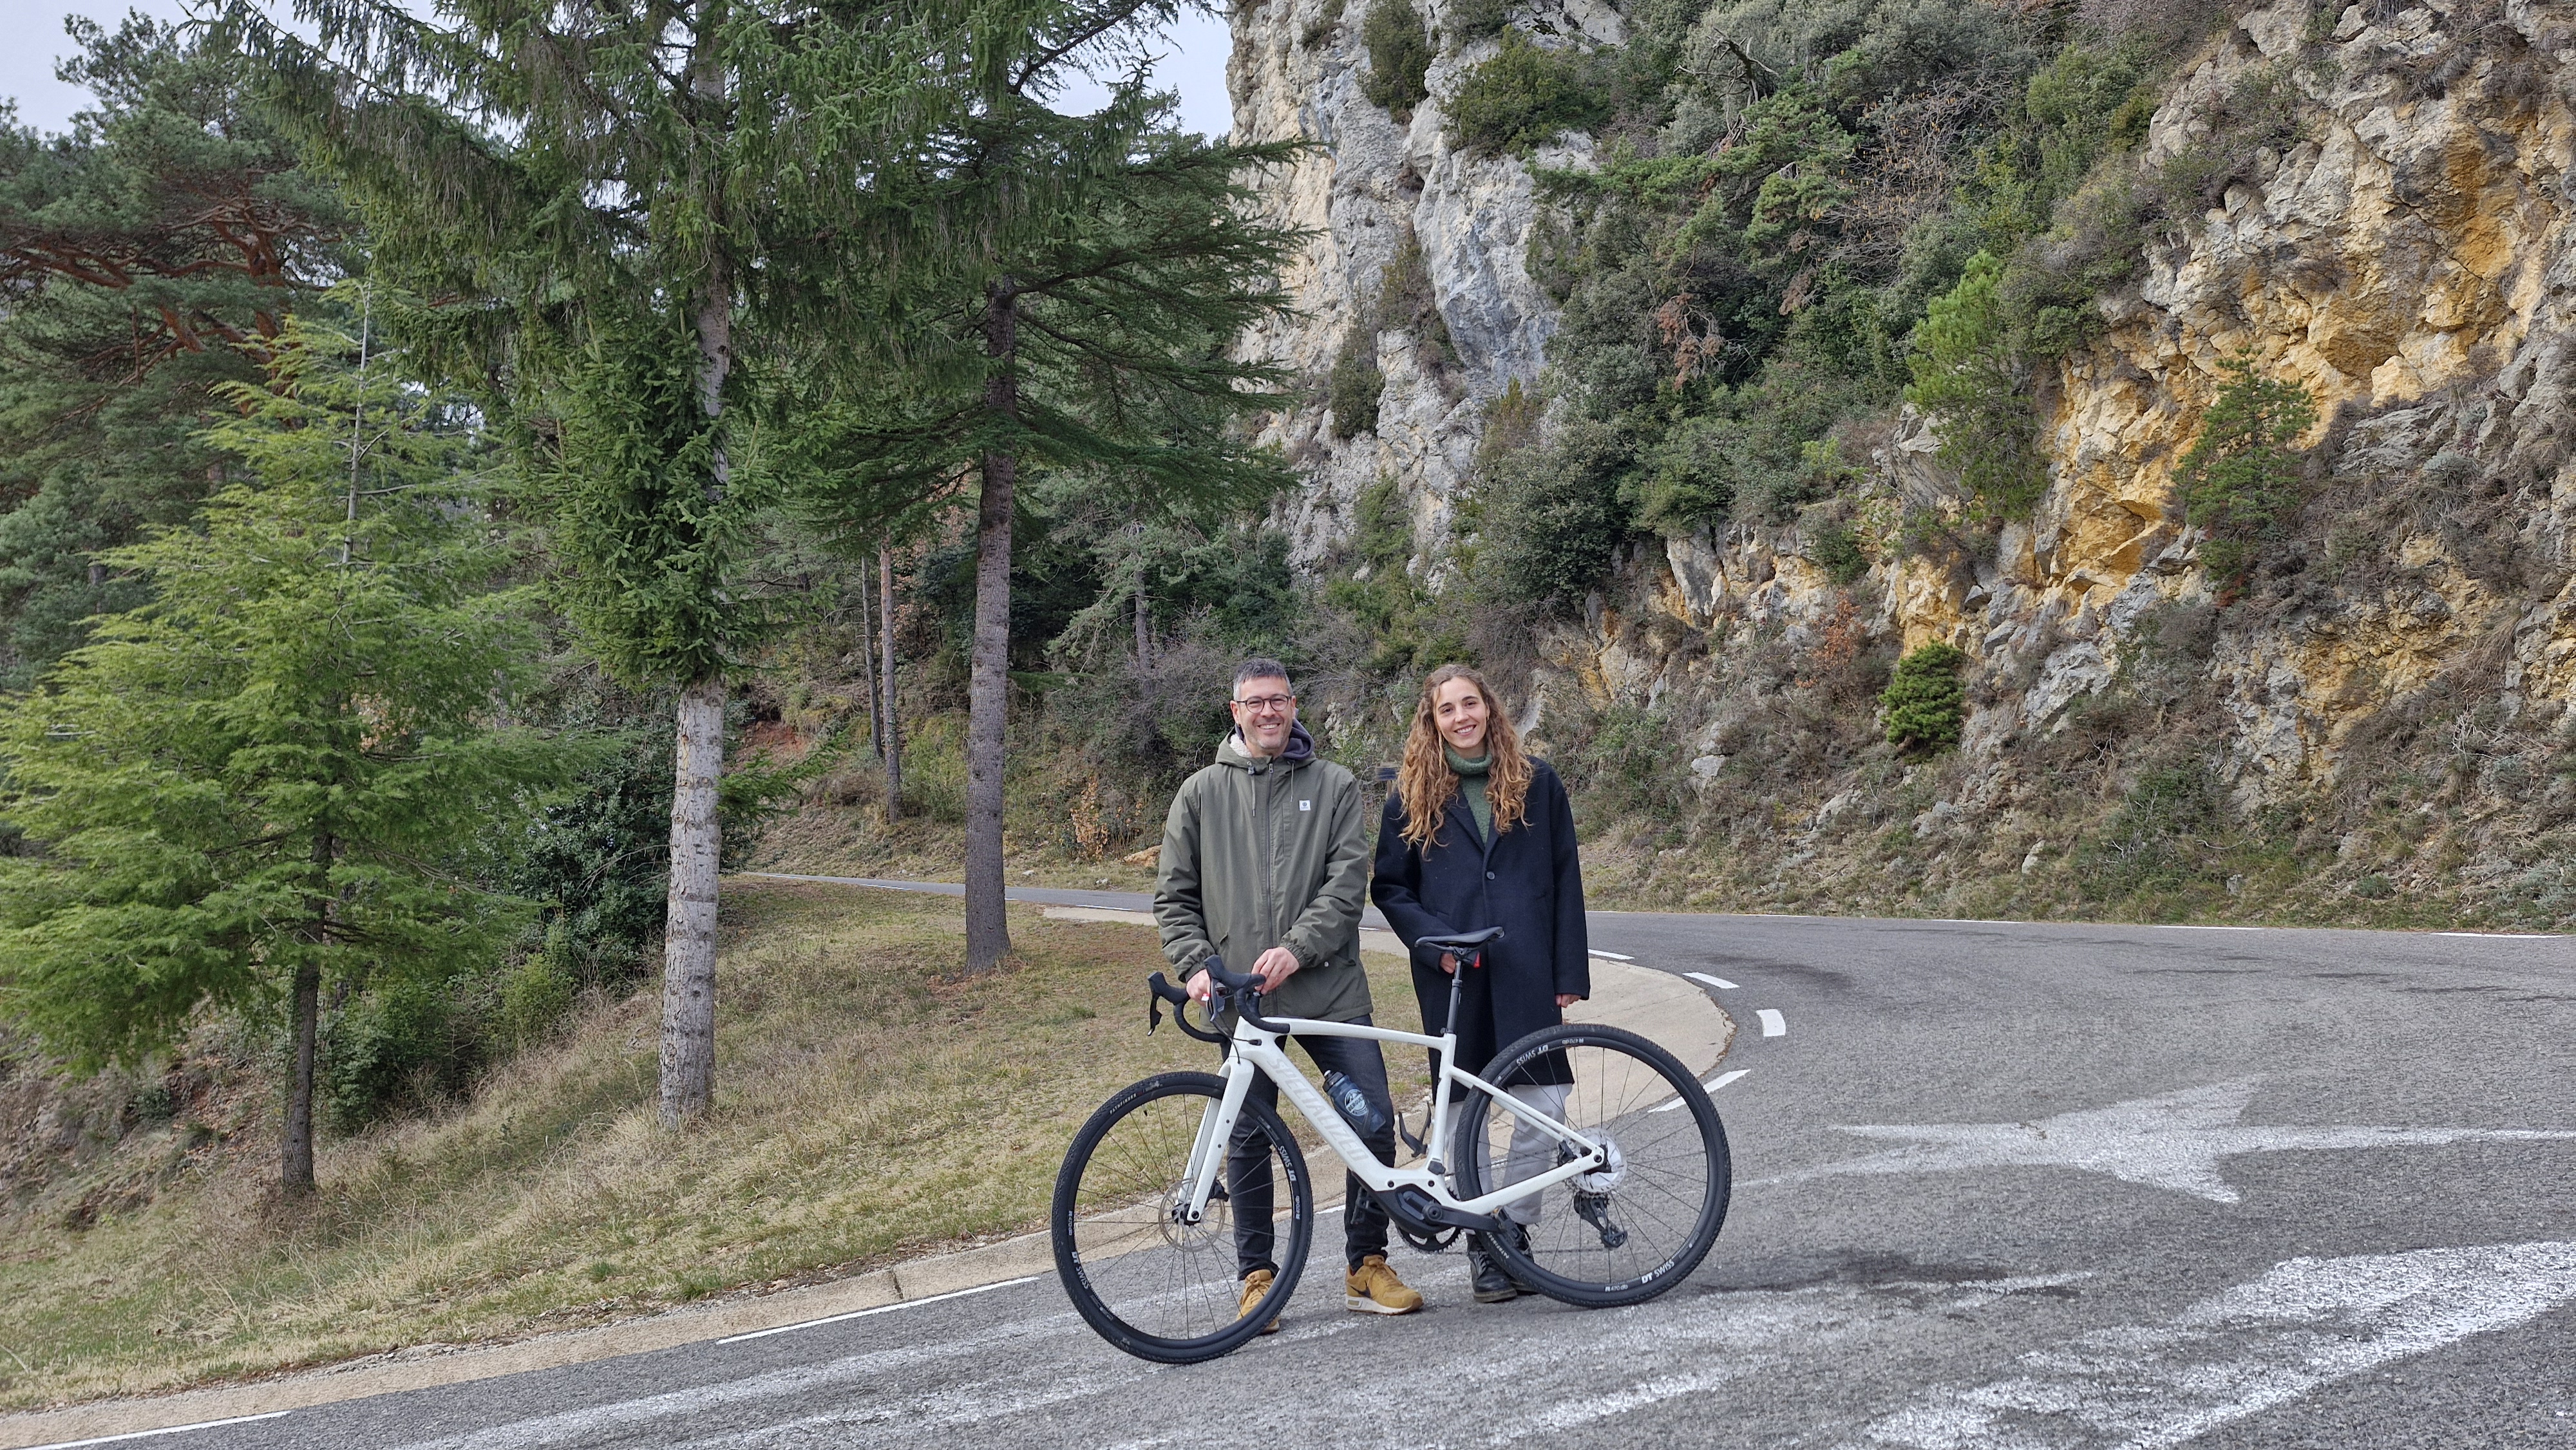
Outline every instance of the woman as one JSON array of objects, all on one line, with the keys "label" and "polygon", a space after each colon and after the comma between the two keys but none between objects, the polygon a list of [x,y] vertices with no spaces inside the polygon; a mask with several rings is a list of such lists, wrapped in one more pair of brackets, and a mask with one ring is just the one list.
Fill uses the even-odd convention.
[{"label": "woman", "polygon": [[[1463,982],[1457,1027],[1460,1066],[1479,1073],[1503,1046],[1562,1019],[1562,1009],[1589,995],[1587,936],[1576,839],[1566,791],[1548,763],[1528,757],[1490,689],[1475,671],[1454,663],[1432,672],[1423,683],[1396,784],[1384,807],[1371,897],[1408,948],[1422,938],[1501,926],[1505,932]],[[1445,1032],[1453,957],[1415,952],[1413,975],[1428,1035]],[[1469,1250],[1475,1298],[1491,1304],[1526,1291],[1506,1274],[1481,1238]],[[1539,1170],[1549,1147],[1541,1134],[1515,1125],[1505,1182]],[[1566,1089],[1543,1086],[1514,1089],[1536,1110],[1561,1118]],[[1523,1243],[1540,1206],[1536,1195],[1505,1208],[1508,1231]]]}]

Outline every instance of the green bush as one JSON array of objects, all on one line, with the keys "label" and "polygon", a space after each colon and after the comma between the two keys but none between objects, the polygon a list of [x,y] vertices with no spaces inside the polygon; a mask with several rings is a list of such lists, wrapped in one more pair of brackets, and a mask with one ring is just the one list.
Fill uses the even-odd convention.
[{"label": "green bush", "polygon": [[1981,251],[1971,258],[1957,286],[1933,303],[1915,335],[1909,363],[1914,379],[1904,396],[1933,420],[1940,442],[1938,459],[1959,472],[1983,517],[2008,518],[2029,512],[2046,490],[2045,460],[2038,447],[2039,419],[2029,397],[2028,372],[2015,349],[1998,291],[2005,267],[1993,254]]},{"label": "green bush", "polygon": [[1956,744],[1961,737],[1965,714],[1965,692],[1961,677],[1968,656],[1947,643],[1931,642],[1903,656],[1879,702],[1886,713],[1885,738],[1898,746],[1938,747]]},{"label": "green bush", "polygon": [[2262,376],[2250,351],[2221,363],[2226,378],[2203,419],[2203,433],[2175,471],[2189,523],[2204,530],[2200,557],[2210,579],[2226,592],[2241,589],[2267,546],[2284,537],[2304,501],[2304,455],[2294,444],[2317,420],[2313,398],[2298,384]]},{"label": "green bush", "polygon": [[419,1110],[438,1098],[465,1091],[482,1056],[472,1021],[440,983],[398,980],[376,984],[326,1020],[319,1045],[322,1060],[317,1089],[322,1117],[337,1131],[353,1132],[398,1111]]},{"label": "green bush", "polygon": [[1512,7],[1511,0],[1453,0],[1444,14],[1446,37],[1452,47],[1462,48],[1479,40],[1503,33],[1507,30]]},{"label": "green bush", "polygon": [[1516,30],[1504,30],[1500,53],[1466,73],[1448,107],[1447,130],[1453,144],[1475,152],[1524,154],[1567,130],[1591,131],[1610,118],[1608,99],[1597,85],[1586,57],[1573,51],[1543,49]]},{"label": "green bush", "polygon": [[1846,586],[1856,581],[1868,571],[1871,561],[1858,535],[1845,521],[1826,518],[1810,532],[1807,554],[1837,586]]},{"label": "green bush", "polygon": [[499,996],[499,1037],[512,1048],[524,1048],[549,1038],[568,1015],[579,986],[579,963],[566,922],[559,916],[549,927],[543,946],[503,974]]},{"label": "green bush", "polygon": [[1615,549],[1630,533],[1629,508],[1622,502],[1622,482],[1635,457],[1625,429],[1581,418],[1570,423],[1551,446],[1504,453],[1489,461],[1477,492],[1480,518],[1476,581],[1478,589],[1498,604],[1539,606],[1562,614],[1575,608],[1608,575]]},{"label": "green bush", "polygon": [[1327,379],[1326,400],[1331,416],[1331,433],[1336,440],[1346,440],[1375,430],[1385,378],[1376,360],[1376,330],[1364,322],[1353,327],[1344,340]]},{"label": "green bush", "polygon": [[1408,0],[1377,0],[1363,21],[1361,35],[1369,56],[1369,71],[1360,84],[1366,100],[1385,109],[1399,122],[1408,121],[1413,107],[1428,97],[1426,76],[1434,54],[1431,39],[1421,16]]}]

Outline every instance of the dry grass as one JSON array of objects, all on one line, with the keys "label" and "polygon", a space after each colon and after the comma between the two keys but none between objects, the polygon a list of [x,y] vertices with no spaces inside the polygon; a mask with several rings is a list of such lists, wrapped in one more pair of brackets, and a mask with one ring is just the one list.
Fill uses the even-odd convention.
[{"label": "dry grass", "polygon": [[[0,1408],[147,1391],[430,1343],[508,1338],[622,1318],[708,1295],[826,1279],[943,1246],[1039,1227],[1064,1143],[1113,1088],[1155,1071],[1211,1065],[1213,1052],[1169,1030],[1147,1037],[1141,977],[1161,964],[1151,933],[1132,926],[1055,922],[1014,911],[1018,965],[988,978],[957,979],[963,910],[954,900],[737,880],[726,891],[716,1107],[704,1122],[674,1136],[654,1124],[655,996],[596,1006],[563,1042],[515,1060],[454,1112],[329,1145],[314,1200],[285,1206],[262,1189],[267,1161],[249,1156],[164,1190],[153,1204],[82,1229],[20,1222],[0,1266]],[[1400,962],[1371,961],[1384,1017],[1410,1018],[1412,996]]]}]

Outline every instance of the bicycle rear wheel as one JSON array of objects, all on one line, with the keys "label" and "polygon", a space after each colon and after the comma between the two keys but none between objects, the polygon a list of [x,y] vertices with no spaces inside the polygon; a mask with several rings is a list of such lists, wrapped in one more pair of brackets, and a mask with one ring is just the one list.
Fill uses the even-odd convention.
[{"label": "bicycle rear wheel", "polygon": [[1636,1304],[1666,1291],[1694,1270],[1716,1240],[1728,1205],[1732,1173],[1723,1128],[1705,1090],[1663,1049],[1637,1034],[1605,1026],[1568,1024],[1539,1030],[1505,1047],[1481,1076],[1512,1094],[1510,1104],[1474,1092],[1461,1126],[1458,1194],[1473,1198],[1551,1170],[1573,1153],[1522,1120],[1541,1114],[1612,1150],[1609,1167],[1564,1180],[1507,1205],[1503,1214],[1521,1228],[1491,1236],[1493,1250],[1516,1279],[1550,1297],[1592,1308]]},{"label": "bicycle rear wheel", "polygon": [[[1203,1122],[1219,1108],[1225,1080],[1203,1072],[1175,1072],[1149,1078],[1117,1093],[1090,1118],[1070,1146],[1055,1188],[1049,1223],[1060,1278],[1081,1317],[1114,1346],[1142,1358],[1179,1365],[1224,1355],[1254,1336],[1287,1305],[1303,1267],[1313,1228],[1311,1189],[1302,1153],[1274,1111],[1248,1100],[1238,1117],[1230,1152],[1201,1221],[1184,1224],[1179,1213],[1188,1196],[1187,1167]],[[1239,1255],[1248,1251],[1277,1265],[1271,1289],[1256,1311],[1238,1319]]]}]

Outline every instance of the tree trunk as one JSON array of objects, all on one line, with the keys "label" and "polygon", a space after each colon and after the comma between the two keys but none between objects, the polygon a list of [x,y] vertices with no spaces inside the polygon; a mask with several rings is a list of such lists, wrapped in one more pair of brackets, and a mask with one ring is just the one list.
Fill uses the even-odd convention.
[{"label": "tree trunk", "polygon": [[[318,1038],[320,964],[317,956],[299,962],[292,981],[290,1006],[293,1064],[281,1146],[281,1186],[290,1193],[310,1192],[317,1186],[314,1165],[314,1115]],[[316,951],[329,945],[334,897],[328,878],[335,855],[335,837],[327,830],[316,831],[312,852],[315,881],[312,929]]]},{"label": "tree trunk", "polygon": [[[683,688],[676,709],[675,774],[667,893],[659,1107],[662,1124],[674,1128],[712,1104],[718,879],[722,843],[717,808],[717,782],[722,768],[724,685],[719,664]],[[720,423],[732,355],[730,265],[721,243],[721,217],[713,217],[703,289],[696,299],[694,329],[700,356],[698,380],[702,408],[711,428]],[[707,33],[717,21],[718,4],[700,6],[700,34],[691,78],[693,91],[712,111],[722,108],[726,75]],[[711,455],[707,494],[710,504],[721,502],[729,486],[729,459],[720,432]]]},{"label": "tree trunk", "polygon": [[682,693],[678,708],[675,793],[672,812],[660,1068],[660,1119],[673,1128],[710,1105],[712,1094],[718,876],[721,842],[717,808],[723,741],[724,690],[720,678],[695,683]]},{"label": "tree trunk", "polygon": [[882,761],[885,750],[883,701],[876,687],[875,653],[877,648],[873,630],[867,561],[863,557],[858,566],[858,591],[860,648],[858,652],[863,684],[868,698],[871,751]]},{"label": "tree trunk", "polygon": [[1138,672],[1141,677],[1150,671],[1151,638],[1148,594],[1143,562],[1140,556],[1134,599],[1134,616],[1135,646]]},{"label": "tree trunk", "polygon": [[884,819],[889,828],[900,820],[902,796],[901,741],[896,685],[895,618],[891,548],[881,548],[878,561],[880,626],[882,649],[880,676],[883,706],[883,752],[886,792]]},{"label": "tree trunk", "polygon": [[293,980],[291,1005],[294,1059],[282,1144],[281,1183],[291,1193],[311,1192],[316,1186],[313,1131],[318,1029],[320,970],[319,963],[308,961],[298,966]]},{"label": "tree trunk", "polygon": [[[1009,954],[1003,848],[1004,768],[1012,532],[1017,455],[1010,446],[983,455],[977,527],[977,563],[974,627],[970,667],[965,860],[967,967],[974,972],[992,970]],[[1016,419],[1016,293],[1006,277],[989,294],[985,325],[988,355],[998,362],[986,386],[985,407],[1002,420]]]}]

